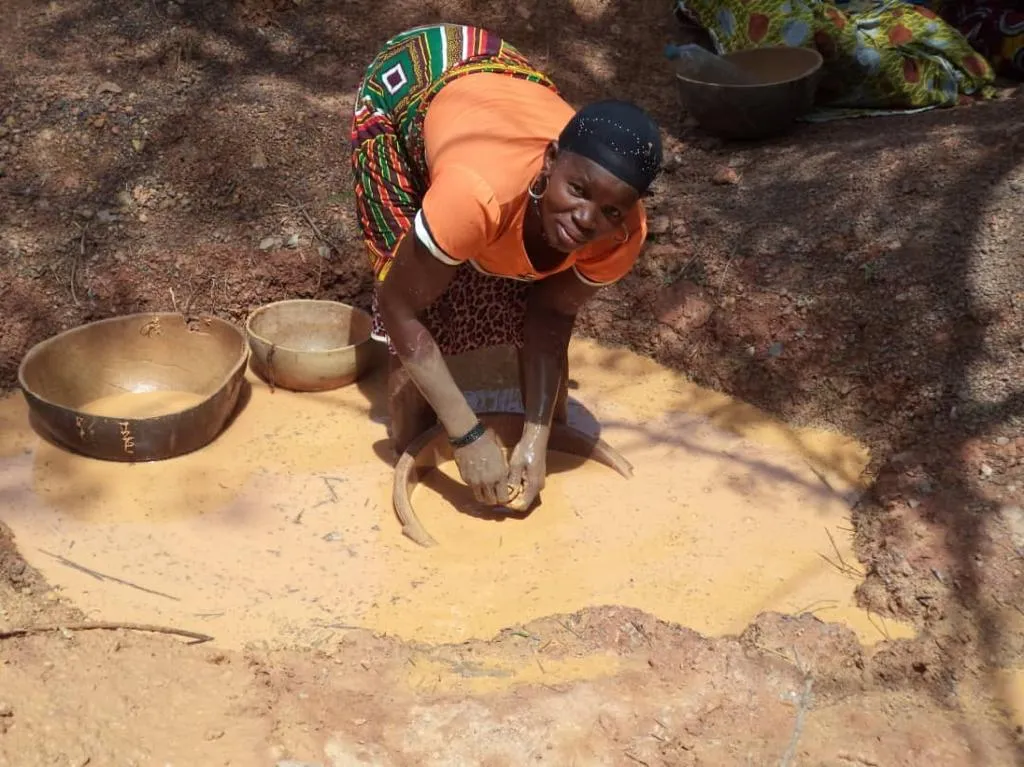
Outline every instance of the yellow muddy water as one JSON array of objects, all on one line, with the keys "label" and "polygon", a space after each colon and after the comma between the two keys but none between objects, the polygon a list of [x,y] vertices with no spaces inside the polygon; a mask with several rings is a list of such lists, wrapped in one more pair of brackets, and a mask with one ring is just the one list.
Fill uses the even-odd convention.
[{"label": "yellow muddy water", "polygon": [[151,418],[179,412],[196,406],[205,400],[204,396],[191,392],[167,390],[138,392],[125,392],[100,398],[89,402],[81,408],[83,412],[94,416],[138,419]]},{"label": "yellow muddy water", "polygon": [[[603,604],[628,604],[708,634],[737,633],[761,611],[813,611],[823,619],[847,623],[864,642],[911,634],[910,628],[869,615],[855,605],[849,510],[868,456],[863,446],[839,434],[790,428],[743,403],[695,386],[680,375],[630,353],[575,340],[570,353],[574,422],[595,429],[634,464],[637,473],[628,480],[597,464],[574,465],[554,454],[541,504],[527,519],[482,520],[452,465],[442,466],[412,498],[422,520],[441,545],[425,550],[402,536],[390,502],[392,476],[382,412],[382,374],[341,390],[311,394],[272,391],[250,375],[251,395],[244,409],[216,442],[188,456],[147,464],[111,463],[75,456],[38,439],[28,426],[26,407],[20,393],[0,400],[0,516],[12,528],[25,559],[95,619],[165,624],[212,634],[225,647],[253,641],[318,646],[351,625],[431,643],[483,638],[538,617]],[[164,396],[128,405],[141,411],[189,406],[188,396],[169,403]],[[500,406],[508,391],[474,393],[477,406]],[[122,403],[97,403],[97,408],[115,416]]]}]

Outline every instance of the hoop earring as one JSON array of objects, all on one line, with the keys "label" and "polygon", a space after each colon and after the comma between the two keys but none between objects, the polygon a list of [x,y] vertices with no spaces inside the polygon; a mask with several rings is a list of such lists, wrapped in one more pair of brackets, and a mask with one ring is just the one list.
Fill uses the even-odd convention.
[{"label": "hoop earring", "polygon": [[618,240],[618,244],[624,244],[628,241],[631,236],[626,224],[624,222],[621,227],[622,229],[623,235],[622,239]]},{"label": "hoop earring", "polygon": [[540,201],[545,195],[548,188],[548,177],[542,174],[538,178],[539,180],[543,180],[543,188],[539,193],[534,191],[534,185],[536,181],[532,182],[528,188],[528,195],[536,202]]}]

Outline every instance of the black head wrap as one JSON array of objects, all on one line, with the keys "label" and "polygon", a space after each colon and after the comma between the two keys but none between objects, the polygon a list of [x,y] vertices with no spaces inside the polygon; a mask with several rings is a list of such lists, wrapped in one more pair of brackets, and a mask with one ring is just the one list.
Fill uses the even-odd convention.
[{"label": "black head wrap", "polygon": [[586,105],[576,113],[563,130],[558,140],[559,148],[588,158],[637,190],[638,194],[644,194],[661,170],[662,158],[661,140],[657,125],[643,109],[629,102],[617,100],[605,100]]}]

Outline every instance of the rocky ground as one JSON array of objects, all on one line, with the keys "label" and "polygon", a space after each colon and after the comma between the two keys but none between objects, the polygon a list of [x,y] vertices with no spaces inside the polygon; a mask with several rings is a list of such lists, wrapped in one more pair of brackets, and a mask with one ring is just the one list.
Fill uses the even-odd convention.
[{"label": "rocky ground", "polygon": [[[1018,729],[1001,714],[1009,694],[1002,681],[1022,660],[1024,522],[1024,102],[1008,87],[997,101],[950,111],[805,126],[788,137],[743,146],[711,139],[682,118],[661,49],[678,31],[665,3],[563,0],[490,6],[470,0],[161,2],[8,0],[0,36],[0,386],[13,386],[18,360],[31,344],[73,324],[130,311],[175,309],[241,319],[255,305],[286,297],[329,296],[368,305],[368,277],[354,224],[346,145],[353,91],[377,46],[398,29],[443,18],[495,27],[553,74],[574,102],[613,92],[646,104],[665,127],[670,166],[651,199],[652,240],[636,271],[588,308],[578,331],[635,349],[794,422],[841,429],[874,449],[874,490],[855,512],[858,552],[868,574],[859,591],[865,606],[914,621],[922,638],[861,649],[847,632],[806,617],[764,616],[740,637],[712,640],[613,606],[539,621],[486,642],[452,647],[415,647],[350,631],[321,653],[294,647],[235,655],[139,632],[69,632],[0,639],[0,762],[13,765],[200,764],[523,764],[1015,764],[1024,760]],[[9,537],[0,534],[0,629],[78,619],[22,561]],[[589,681],[551,684],[559,669],[585,662],[609,670]],[[526,686],[511,686],[508,668],[541,670]]]}]

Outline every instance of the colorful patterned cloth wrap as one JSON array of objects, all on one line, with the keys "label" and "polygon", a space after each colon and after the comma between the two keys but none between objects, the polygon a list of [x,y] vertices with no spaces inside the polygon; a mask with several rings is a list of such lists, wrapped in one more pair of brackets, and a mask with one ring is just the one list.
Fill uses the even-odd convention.
[{"label": "colorful patterned cloth wrap", "polygon": [[819,106],[849,110],[898,111],[953,106],[975,98],[989,98],[993,93],[994,72],[988,62],[974,50],[964,36],[927,7],[897,0],[850,0],[838,4],[821,0],[677,0],[676,13],[705,29],[721,54],[752,48],[782,45],[816,48],[824,57],[824,73],[818,94]]},{"label": "colorful patterned cloth wrap", "polygon": [[[430,178],[424,154],[423,121],[432,98],[447,84],[460,77],[479,72],[499,73],[543,84],[557,92],[552,81],[535,69],[517,49],[487,30],[466,26],[442,24],[411,29],[390,39],[368,67],[356,99],[350,138],[357,212],[376,285],[384,279],[402,238],[411,230]],[[444,294],[421,317],[444,355],[454,355],[489,346],[510,345],[521,348],[528,283],[480,274],[472,265],[462,264]],[[376,289],[372,298],[373,337],[390,343],[379,313]]]},{"label": "colorful patterned cloth wrap", "polygon": [[546,76],[532,68],[523,55],[492,32],[474,27],[443,24],[412,29],[389,39],[369,66],[357,96],[351,132],[352,165],[356,181],[357,207],[371,253],[374,273],[380,278],[403,235],[410,230],[430,175],[424,158],[423,121],[432,98],[450,81],[477,72],[501,73],[555,87]]},{"label": "colorful patterned cloth wrap", "polygon": [[987,58],[997,73],[1003,76],[1024,81],[1024,4],[1019,0],[935,0],[928,5],[963,34],[973,47]]}]

